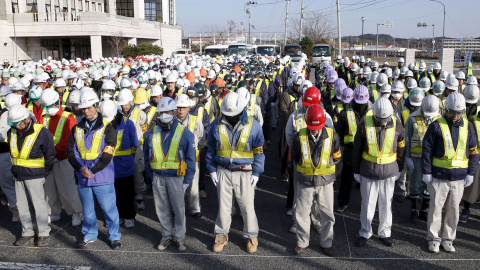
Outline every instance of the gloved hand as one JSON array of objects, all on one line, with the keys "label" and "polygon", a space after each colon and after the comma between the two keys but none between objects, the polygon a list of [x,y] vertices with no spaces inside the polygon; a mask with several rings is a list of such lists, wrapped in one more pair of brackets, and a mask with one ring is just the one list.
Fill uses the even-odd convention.
[{"label": "gloved hand", "polygon": [[189,186],[189,184],[183,184],[183,188],[182,186],[184,193],[186,191]]},{"label": "gloved hand", "polygon": [[467,175],[464,181],[465,183],[464,182],[464,187],[468,187],[469,186],[473,183],[474,179],[474,176],[470,175]]},{"label": "gloved hand", "polygon": [[213,183],[215,184],[213,185],[217,186],[218,183],[217,174],[216,172],[212,172],[214,173],[210,173],[211,178]]},{"label": "gloved hand", "polygon": [[406,159],[409,172],[412,173],[415,167],[412,159],[410,158],[408,158]]},{"label": "gloved hand", "polygon": [[361,175],[359,174],[354,174],[354,179],[359,183],[361,183]]},{"label": "gloved hand", "polygon": [[432,178],[431,174],[423,174],[422,181],[426,183],[427,184],[431,183],[432,182]]},{"label": "gloved hand", "polygon": [[257,176],[252,175],[251,178],[251,186],[254,187],[255,187],[259,179],[259,177]]}]

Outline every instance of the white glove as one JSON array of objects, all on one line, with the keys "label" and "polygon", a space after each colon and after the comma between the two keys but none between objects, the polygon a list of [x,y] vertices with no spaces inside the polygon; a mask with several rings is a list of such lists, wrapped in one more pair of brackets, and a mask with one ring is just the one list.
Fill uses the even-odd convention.
[{"label": "white glove", "polygon": [[189,184],[183,184],[183,188],[182,186],[184,193],[186,191],[189,186]]},{"label": "white glove", "polygon": [[412,159],[410,158],[408,158],[406,159],[409,172],[412,173],[415,167]]},{"label": "white glove", "polygon": [[214,173],[210,173],[211,178],[213,183],[215,184],[213,185],[217,186],[218,183],[217,174],[216,172],[212,172]]},{"label": "white glove", "polygon": [[361,175],[359,174],[354,174],[354,179],[359,183],[361,183]]},{"label": "white glove", "polygon": [[431,183],[432,182],[432,178],[431,174],[423,174],[422,181],[426,183],[427,184]]},{"label": "white glove", "polygon": [[251,178],[251,186],[254,187],[255,187],[259,179],[259,177],[257,176],[252,175]]},{"label": "white glove", "polygon": [[469,186],[473,183],[474,179],[474,176],[470,175],[467,175],[464,181],[465,183],[464,182],[464,187],[468,187]]}]

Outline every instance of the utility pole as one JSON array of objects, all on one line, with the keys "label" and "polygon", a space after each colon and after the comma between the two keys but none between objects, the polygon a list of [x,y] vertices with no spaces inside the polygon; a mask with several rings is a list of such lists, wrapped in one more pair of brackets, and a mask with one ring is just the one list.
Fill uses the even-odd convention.
[{"label": "utility pole", "polygon": [[291,0],[287,0],[286,9],[285,27],[284,38],[284,46],[286,45],[287,41],[287,37],[288,21],[288,15],[289,1]]},{"label": "utility pole", "polygon": [[214,45],[216,45],[215,32],[213,34]]},{"label": "utility pole", "polygon": [[304,12],[303,14],[304,6],[304,0],[302,0],[301,5],[300,21],[300,26],[299,41],[302,39],[302,32],[303,24]]},{"label": "utility pole", "polygon": [[377,36],[376,51],[376,56],[378,59],[378,45],[379,41],[378,28],[380,25],[385,25],[383,24],[377,23]]},{"label": "utility pole", "polygon": [[202,33],[200,33],[200,54],[202,51]]},{"label": "utility pole", "polygon": [[248,25],[249,23],[248,43],[247,41],[247,43],[251,44],[251,1],[247,2],[248,7],[247,11],[249,18]]},{"label": "utility pole", "polygon": [[274,33],[274,43],[276,46],[276,33]]},{"label": "utility pole", "polygon": [[340,0],[337,0],[337,18],[338,36],[338,55],[342,56],[341,39],[341,31],[340,14]]}]

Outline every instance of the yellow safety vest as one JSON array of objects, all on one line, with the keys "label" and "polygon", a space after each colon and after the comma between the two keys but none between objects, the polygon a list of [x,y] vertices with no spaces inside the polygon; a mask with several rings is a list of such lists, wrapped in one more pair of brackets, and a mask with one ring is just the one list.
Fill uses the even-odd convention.
[{"label": "yellow safety vest", "polygon": [[[411,156],[416,157],[421,157],[422,155],[422,142],[428,126],[426,126],[424,122],[421,117],[422,116],[416,116],[412,118],[413,123],[413,127],[412,142],[414,137],[418,137],[418,144],[415,146],[411,146],[410,150],[411,154]],[[439,117],[435,117],[434,120],[435,120]]]},{"label": "yellow safety vest", "polygon": [[[125,149],[121,149],[122,139],[123,139],[124,129],[121,129],[117,131],[117,143],[115,149],[114,156],[128,156],[133,154],[135,152],[131,149],[133,148]],[[127,119],[124,117],[123,119],[126,124],[127,120]]]},{"label": "yellow safety vest", "polygon": [[385,137],[381,151],[379,152],[376,132],[374,124],[373,115],[369,115],[364,117],[367,138],[368,152],[363,152],[362,158],[373,163],[380,164],[387,164],[395,162],[397,157],[397,153],[393,153],[393,145],[395,136],[396,126],[396,118],[392,115],[393,121],[393,127],[387,129],[385,133]]},{"label": "yellow safety vest", "polygon": [[213,98],[211,95],[208,99],[206,104],[205,105],[205,109],[209,115],[210,117],[210,123],[212,123],[215,119],[215,115],[213,113],[211,114],[210,115],[210,111],[212,103]]},{"label": "yellow safety vest", "polygon": [[84,129],[80,128],[77,125],[76,130],[76,135],[77,147],[82,159],[85,160],[94,160],[99,157],[101,153],[101,149],[100,148],[104,132],[106,127],[109,123],[108,121],[104,120],[103,121],[103,127],[97,130],[94,135],[92,141],[90,149],[86,149],[84,145]]},{"label": "yellow safety vest", "polygon": [[256,100],[257,96],[255,95],[251,95],[250,98],[250,105],[251,105],[247,112],[247,115],[250,117],[254,117],[256,102]]},{"label": "yellow safety vest", "polygon": [[296,124],[296,132],[298,132],[302,129],[306,128],[307,127],[304,117],[296,117],[298,116],[298,112],[296,112],[295,118],[298,118],[295,120]]},{"label": "yellow safety vest", "polygon": [[261,89],[260,89],[262,85],[263,81],[263,79],[260,79],[255,88],[256,89],[255,94],[256,96],[260,96],[261,94]]},{"label": "yellow safety vest", "polygon": [[[192,115],[190,115],[190,117],[188,125],[188,129],[195,135],[197,120],[198,118],[203,119],[203,110],[200,112],[199,110],[199,114],[198,116]],[[196,152],[196,160],[197,162],[200,161],[199,153],[199,149],[197,149]]]},{"label": "yellow safety vest", "polygon": [[252,128],[253,118],[249,116],[247,125],[243,127],[240,137],[234,150],[233,148],[232,148],[228,134],[226,125],[222,123],[218,123],[218,130],[221,144],[219,148],[216,149],[216,154],[221,157],[225,158],[248,159],[252,159],[254,154],[253,155],[253,151],[247,151],[247,145],[250,134]]},{"label": "yellow safety vest", "polygon": [[403,121],[403,125],[405,128],[407,120],[410,114],[409,110],[405,107],[404,102],[405,104],[405,100],[403,100],[400,102],[402,115]]},{"label": "yellow safety vest", "polygon": [[166,156],[163,154],[161,133],[158,128],[158,126],[154,126],[152,137],[152,143],[154,155],[153,160],[149,162],[152,169],[158,170],[179,169],[182,163],[178,158],[178,152],[179,146],[185,127],[179,124],[178,124],[176,128],[173,136],[171,140],[170,146]]},{"label": "yellow safety vest", "polygon": [[[59,143],[62,136],[64,126],[66,121],[71,113],[67,112],[64,111],[61,116],[59,120],[53,137],[55,146]],[[49,129],[50,119],[51,118],[50,115],[46,115],[44,119],[45,126]]]},{"label": "yellow safety vest", "polygon": [[65,89],[62,96],[62,103],[65,104],[67,103],[69,95],[69,92]]},{"label": "yellow safety vest", "polygon": [[156,111],[156,107],[152,106],[151,106],[149,112],[146,114],[147,118],[147,122],[146,124],[147,128],[150,124],[154,116]]},{"label": "yellow safety vest", "polygon": [[10,145],[10,149],[12,160],[12,165],[30,168],[42,168],[45,166],[45,162],[44,157],[35,159],[30,159],[29,156],[35,142],[43,126],[42,124],[36,124],[35,122],[34,127],[34,132],[26,137],[19,153],[17,146],[17,133],[16,129],[12,129],[11,136]]},{"label": "yellow safety vest", "polygon": [[[350,108],[348,109],[347,110],[347,120],[349,128],[349,133],[345,136],[344,137],[344,142],[345,144],[354,142],[354,138],[357,131],[357,127],[355,115],[354,110]],[[369,110],[366,115],[367,116],[373,115],[373,111]]]},{"label": "yellow safety vest", "polygon": [[473,116],[475,131],[476,129],[477,141],[477,148],[480,149],[480,120],[476,114],[475,116]]},{"label": "yellow safety vest", "polygon": [[[142,109],[137,108],[136,107],[130,116],[129,119],[132,120],[133,123],[135,127],[139,117],[141,110]],[[148,124],[146,123],[143,125],[141,125],[142,132],[143,132],[148,129]],[[144,140],[143,137],[141,138],[139,138],[139,144],[142,145],[144,144]]]},{"label": "yellow safety vest", "polygon": [[371,87],[372,97],[373,95],[373,99],[375,102],[378,98],[378,91],[376,85],[372,85]]},{"label": "yellow safety vest", "polygon": [[293,104],[294,102],[294,107],[295,111],[298,111],[298,101],[294,96],[290,95],[289,94],[290,100]]},{"label": "yellow safety vest", "polygon": [[454,149],[453,142],[451,136],[450,130],[447,123],[445,118],[442,117],[437,120],[441,129],[443,137],[445,154],[442,158],[433,157],[433,165],[440,168],[452,169],[459,168],[468,168],[468,160],[466,157],[466,148],[468,133],[468,122],[463,118],[464,122],[463,126],[459,128],[459,135],[456,152]]},{"label": "yellow safety vest", "polygon": [[302,128],[299,132],[300,145],[301,149],[302,157],[302,163],[297,165],[297,171],[305,175],[331,175],[335,173],[335,165],[330,165],[331,148],[333,141],[333,130],[330,128],[324,128],[327,132],[328,136],[323,142],[321,157],[317,167],[314,166],[312,162],[308,137],[307,128]]}]

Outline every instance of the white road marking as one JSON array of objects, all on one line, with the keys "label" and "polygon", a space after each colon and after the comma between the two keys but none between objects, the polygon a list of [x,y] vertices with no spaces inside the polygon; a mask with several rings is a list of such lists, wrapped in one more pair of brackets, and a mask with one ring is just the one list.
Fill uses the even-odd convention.
[{"label": "white road marking", "polygon": [[91,269],[91,267],[77,266],[54,265],[40,264],[29,264],[25,263],[7,262],[0,262],[0,269],[15,269],[13,270],[19,269],[17,270],[23,269],[21,270],[29,269],[50,270],[55,270],[59,269],[66,270],[86,270]]}]

